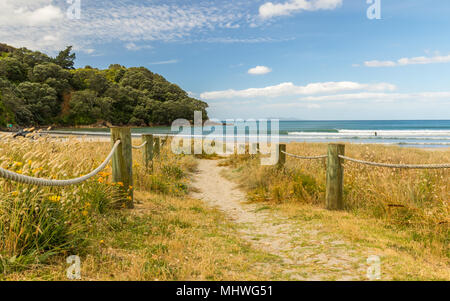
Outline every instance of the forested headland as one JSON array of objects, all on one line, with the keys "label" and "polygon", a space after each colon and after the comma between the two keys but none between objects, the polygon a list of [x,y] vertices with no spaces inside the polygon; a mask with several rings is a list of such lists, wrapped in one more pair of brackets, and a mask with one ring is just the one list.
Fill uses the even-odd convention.
[{"label": "forested headland", "polygon": [[169,82],[162,76],[152,72],[144,67],[135,67],[127,68],[118,64],[111,64],[108,69],[102,70],[88,66],[81,68],[74,68],[75,54],[70,46],[54,57],[24,48],[16,48],[0,43],[0,129],[10,124],[17,126],[78,126],[108,123],[115,125],[144,126],[159,125],[167,125],[177,118],[193,119],[194,111],[202,111],[205,119],[207,116],[206,109],[208,105],[204,102],[191,97],[177,85]]}]

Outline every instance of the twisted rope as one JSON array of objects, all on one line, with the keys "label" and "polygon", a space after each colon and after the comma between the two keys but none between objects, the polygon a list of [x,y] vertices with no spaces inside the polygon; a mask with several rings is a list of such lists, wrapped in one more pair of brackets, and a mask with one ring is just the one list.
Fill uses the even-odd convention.
[{"label": "twisted rope", "polygon": [[287,155],[288,156],[300,159],[306,159],[306,160],[310,159],[312,160],[317,159],[321,159],[329,157],[327,155],[315,156],[301,156],[292,154],[282,151],[281,152]]},{"label": "twisted rope", "polygon": [[340,155],[339,154],[339,158],[353,162],[372,166],[383,167],[393,168],[412,169],[441,169],[450,168],[450,164],[434,164],[424,165],[402,164],[393,164],[379,163],[360,160]]},{"label": "twisted rope", "polygon": [[142,145],[138,146],[132,146],[133,149],[139,149],[143,147],[147,144],[147,141],[145,141]]},{"label": "twisted rope", "polygon": [[66,186],[78,184],[96,175],[105,168],[120,144],[120,139],[114,145],[111,151],[103,163],[94,170],[88,174],[78,178],[65,180],[53,180],[37,178],[24,175],[20,174],[1,168],[0,169],[0,177],[11,180],[17,182],[26,184],[30,184],[40,186]]}]

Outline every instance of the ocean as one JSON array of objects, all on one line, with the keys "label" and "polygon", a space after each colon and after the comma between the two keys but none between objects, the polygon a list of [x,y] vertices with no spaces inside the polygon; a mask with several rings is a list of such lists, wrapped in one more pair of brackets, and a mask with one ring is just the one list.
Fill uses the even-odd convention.
[{"label": "ocean", "polygon": [[[320,142],[324,143],[335,142],[342,142],[366,144],[376,144],[397,145],[407,147],[436,148],[441,147],[450,147],[450,120],[425,120],[371,121],[367,120],[363,121],[312,121],[290,120],[280,120],[279,125],[279,138],[281,142]],[[148,133],[159,134],[174,134],[178,132],[171,132],[170,127],[150,127],[146,128],[136,128],[131,131],[136,134]],[[234,132],[237,136],[237,131],[233,125],[216,125],[215,130],[220,132],[224,130],[229,134]],[[88,132],[104,132],[108,129],[78,129],[75,131]],[[253,135],[256,133],[247,130],[247,135]],[[212,131],[204,131],[203,134],[208,135]]]}]

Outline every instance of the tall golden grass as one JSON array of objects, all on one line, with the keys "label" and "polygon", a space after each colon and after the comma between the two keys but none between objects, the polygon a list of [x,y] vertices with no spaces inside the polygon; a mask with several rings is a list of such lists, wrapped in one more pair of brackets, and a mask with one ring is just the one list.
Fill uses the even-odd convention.
[{"label": "tall golden grass", "polygon": [[[418,241],[434,253],[449,257],[450,234],[449,229],[450,169],[434,170],[407,170],[365,166],[347,161],[344,165],[344,187],[345,209],[358,215],[374,217],[384,221],[386,226],[410,233],[410,238]],[[261,166],[258,157],[247,155],[230,157],[224,164],[233,166],[239,175],[239,182],[247,189],[249,201],[298,202],[325,206],[326,168],[325,160],[304,160],[288,157],[284,168]],[[431,164],[450,162],[450,150],[426,150],[377,145],[362,145],[346,144],[346,155],[363,160],[388,163],[400,163]],[[322,155],[327,153],[327,144],[314,143],[289,143],[286,152],[302,155]]]},{"label": "tall golden grass", "polygon": [[[63,187],[41,187],[16,183],[5,179],[0,179],[0,273],[6,273],[48,261],[53,255],[82,254],[90,243],[90,238],[97,227],[96,223],[114,207],[118,208],[124,197],[122,183],[111,183],[111,166],[109,165],[96,176],[78,185]],[[0,167],[22,174],[41,178],[58,179],[68,179],[78,177],[90,172],[102,162],[111,150],[111,142],[92,142],[87,139],[71,138],[57,139],[38,136],[14,139],[4,134],[0,139]],[[142,159],[142,151],[133,151],[134,157],[133,165],[135,189],[151,190],[170,195],[183,195],[187,193],[188,188],[186,179],[188,172],[195,169],[195,160],[191,157],[172,155],[167,146],[162,149],[160,158],[155,158],[152,170],[147,170]]]}]

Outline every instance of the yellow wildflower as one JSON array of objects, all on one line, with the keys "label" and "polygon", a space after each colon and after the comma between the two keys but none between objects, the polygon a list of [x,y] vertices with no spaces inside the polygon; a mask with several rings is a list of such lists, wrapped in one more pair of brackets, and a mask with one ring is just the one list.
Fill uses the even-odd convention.
[{"label": "yellow wildflower", "polygon": [[14,191],[13,193],[12,191],[12,196],[15,197],[19,195],[19,192],[18,191]]},{"label": "yellow wildflower", "polygon": [[122,187],[124,186],[123,182],[117,182],[117,186],[118,184],[121,188]]},{"label": "yellow wildflower", "polygon": [[82,213],[83,216],[87,216],[88,215],[88,211],[87,210],[83,210]]},{"label": "yellow wildflower", "polygon": [[54,196],[50,196],[49,199],[50,201],[55,202],[59,202],[61,198],[61,196],[53,195]]}]

